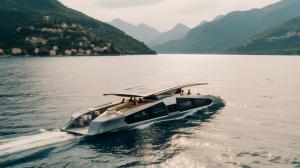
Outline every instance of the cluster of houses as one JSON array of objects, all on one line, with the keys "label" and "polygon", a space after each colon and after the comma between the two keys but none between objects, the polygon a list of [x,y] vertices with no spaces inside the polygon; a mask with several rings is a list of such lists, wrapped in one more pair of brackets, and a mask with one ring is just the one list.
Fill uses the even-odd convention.
[{"label": "cluster of houses", "polygon": [[266,39],[272,42],[273,41],[285,39],[295,36],[300,36],[300,32],[292,31],[287,32],[286,34],[279,36],[275,36],[267,38]]},{"label": "cluster of houses", "polygon": [[[70,49],[66,49],[62,52],[64,53],[58,53],[58,46],[53,46],[51,50],[49,52],[49,56],[56,56],[60,54],[63,55],[71,56],[72,55],[88,55],[100,53],[110,49],[111,45],[110,43],[106,43],[108,44],[104,47],[99,47],[92,45],[90,46],[93,48],[89,49],[76,49],[74,48]],[[9,54],[14,55],[21,55],[22,53],[22,49],[20,48],[12,48]],[[34,54],[37,55],[39,55],[40,51],[39,47],[34,49]],[[0,55],[5,55],[4,49],[0,48]],[[93,46],[95,47],[92,47]]]},{"label": "cluster of houses", "polygon": [[[59,45],[58,47],[57,45],[51,47],[50,51],[46,51],[46,53],[49,52],[49,56],[65,55],[69,56],[74,55],[95,55],[100,54],[111,49],[112,45],[111,43],[106,43],[103,47],[103,45],[99,46],[92,44],[91,43],[88,38],[83,36],[81,40],[77,43],[78,47],[74,48],[64,49],[62,50]],[[69,31],[67,30],[73,31],[72,28],[79,28],[79,30],[83,33],[85,33],[84,30],[81,30],[82,27],[80,25],[74,24],[60,23],[62,24],[57,25],[57,23],[55,27],[48,27],[36,28],[32,26],[29,28],[32,30],[37,30],[41,32],[43,32],[61,34],[61,36],[57,36],[50,37],[46,39],[42,37],[37,36],[33,36],[25,37],[25,42],[29,42],[30,43],[34,46],[38,46],[39,44],[46,45],[49,39],[50,40],[59,40],[59,38],[63,38],[64,29],[65,30]],[[16,47],[17,48],[12,48],[10,51],[0,48],[0,55],[20,55],[24,53],[27,49],[18,48]],[[38,55],[42,53],[45,54],[45,49],[40,48],[36,47],[31,53]],[[42,18],[46,21],[49,21],[51,19],[50,16],[45,16]],[[23,29],[22,27],[18,27],[16,31],[19,32]]]},{"label": "cluster of houses", "polygon": [[[14,55],[18,55],[22,54],[22,49],[20,48],[12,48],[10,54]],[[3,50],[5,49],[0,48],[0,55],[6,55],[5,51]]]},{"label": "cluster of houses", "polygon": [[[110,49],[111,48],[111,44],[109,43],[107,43],[106,46],[102,47],[96,46],[93,44],[90,45],[90,49],[81,49],[83,48],[75,49],[77,48],[66,49],[62,52],[64,53],[58,53],[59,46],[53,46],[51,50],[49,52],[49,56],[65,55],[69,56],[74,55],[85,55],[98,54]],[[22,53],[22,49],[20,48],[12,48],[9,54],[6,55],[21,55]],[[40,51],[41,51],[40,48],[34,48],[34,53],[35,55],[39,55]],[[6,54],[4,50],[5,49],[0,48],[0,55],[4,55]]]},{"label": "cluster of houses", "polygon": [[[102,47],[95,46],[94,44],[91,44],[90,49],[84,49],[80,48],[78,49],[74,48],[70,49],[65,49],[63,53],[61,53],[61,54],[69,56],[74,55],[88,55],[100,53],[110,49],[111,45],[110,43],[107,43],[106,46]],[[53,46],[51,50],[50,51],[49,55],[52,56],[56,56],[58,54],[57,49],[58,51],[58,46]]]},{"label": "cluster of houses", "polygon": [[[18,55],[22,54],[22,49],[20,48],[12,48],[10,54],[13,55]],[[0,48],[0,55],[7,55],[4,50],[5,49]]]}]

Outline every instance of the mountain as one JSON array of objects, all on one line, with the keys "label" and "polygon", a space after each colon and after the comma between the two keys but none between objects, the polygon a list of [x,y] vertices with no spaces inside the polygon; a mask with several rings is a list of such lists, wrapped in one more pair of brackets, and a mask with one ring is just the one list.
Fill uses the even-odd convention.
[{"label": "mountain", "polygon": [[202,21],[201,23],[196,26],[196,27],[200,27],[205,24],[210,22],[206,21]]},{"label": "mountain", "polygon": [[231,50],[230,53],[243,54],[275,54],[286,55],[284,54],[291,55],[300,55],[300,17],[299,17],[292,19],[284,23],[264,31],[252,37],[245,41],[242,45]]},{"label": "mountain", "polygon": [[213,21],[217,21],[222,19],[223,17],[224,19],[224,15],[219,15],[213,19]]},{"label": "mountain", "polygon": [[283,0],[279,2],[265,7],[261,9],[254,9],[247,11],[238,11],[232,12],[215,20],[193,29],[182,40],[172,41],[154,48],[161,53],[221,53],[233,47],[237,46],[243,42],[243,41],[260,32],[295,17],[300,16],[300,0]]},{"label": "mountain", "polygon": [[177,40],[184,38],[189,31],[191,29],[185,25],[178,23],[174,28],[168,31],[161,34],[160,37],[159,37],[153,41],[150,42],[150,46],[159,45],[163,44],[170,41]]},{"label": "mountain", "polygon": [[92,18],[84,14],[69,8],[65,6],[57,0],[0,0],[0,53],[3,49],[6,54],[10,54],[12,51],[16,54],[41,55],[54,55],[58,54],[77,55],[87,55],[96,54],[101,55],[108,54],[112,55],[127,54],[154,54],[155,52],[142,43],[127,35],[118,29],[112,26]]},{"label": "mountain", "polygon": [[130,23],[124,21],[120,19],[115,19],[108,24],[110,24],[116,27],[125,32],[129,35],[147,44],[148,44],[152,41],[160,37],[161,33],[157,30],[145,24],[134,25]]}]

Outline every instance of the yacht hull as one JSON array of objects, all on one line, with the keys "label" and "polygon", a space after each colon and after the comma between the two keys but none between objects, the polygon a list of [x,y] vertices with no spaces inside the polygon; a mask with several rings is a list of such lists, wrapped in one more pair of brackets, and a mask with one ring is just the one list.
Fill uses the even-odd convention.
[{"label": "yacht hull", "polygon": [[[127,124],[126,119],[129,115],[123,114],[113,117],[107,119],[107,118],[99,116],[101,117],[95,119],[88,125],[84,127],[78,128],[71,128],[72,121],[66,126],[62,129],[64,131],[75,134],[86,136],[93,136],[114,132],[130,129],[143,125],[152,124],[159,122],[162,122],[172,120],[180,119],[196,113],[209,111],[215,109],[221,108],[221,107],[225,106],[225,102],[219,97],[209,95],[203,96],[198,96],[200,95],[197,96],[187,96],[183,98],[187,98],[204,99],[210,100],[210,104],[196,108],[191,109],[183,111],[181,110],[173,112],[163,116],[150,119],[139,122],[133,123],[128,123]],[[104,106],[102,107],[101,108],[103,112],[108,107]],[[163,100],[159,102],[164,102],[164,100]],[[74,124],[74,119],[73,122]]]}]

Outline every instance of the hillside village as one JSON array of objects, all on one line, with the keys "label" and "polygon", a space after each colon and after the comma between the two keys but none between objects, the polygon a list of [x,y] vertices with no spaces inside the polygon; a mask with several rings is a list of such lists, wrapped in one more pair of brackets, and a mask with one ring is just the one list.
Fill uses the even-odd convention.
[{"label": "hillside village", "polygon": [[50,56],[59,56],[63,55],[68,56],[95,55],[118,54],[112,43],[106,43],[95,35],[92,32],[78,24],[70,23],[60,22],[54,19],[49,16],[43,16],[43,23],[39,25],[34,25],[27,27],[17,27],[15,31],[16,31],[17,37],[21,37],[16,41],[19,41],[12,46],[7,46],[7,48],[0,48],[0,55],[12,56],[23,55]]}]

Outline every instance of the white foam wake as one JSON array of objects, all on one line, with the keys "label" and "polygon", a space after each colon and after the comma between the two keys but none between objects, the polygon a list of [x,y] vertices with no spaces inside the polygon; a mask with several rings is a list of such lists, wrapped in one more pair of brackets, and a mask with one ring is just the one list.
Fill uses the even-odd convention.
[{"label": "white foam wake", "polygon": [[37,148],[60,143],[67,141],[68,141],[75,138],[75,136],[64,132],[58,131],[47,131],[42,133],[34,135],[15,138],[0,141],[0,157],[3,157],[8,156],[15,153],[18,153]]}]

